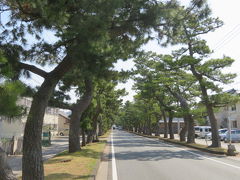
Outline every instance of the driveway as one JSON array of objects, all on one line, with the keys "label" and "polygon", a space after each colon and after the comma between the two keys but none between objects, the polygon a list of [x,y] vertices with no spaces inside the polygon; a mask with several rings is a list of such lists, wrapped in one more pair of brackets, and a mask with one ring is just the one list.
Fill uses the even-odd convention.
[{"label": "driveway", "polygon": [[[52,145],[48,147],[44,147],[42,148],[43,160],[46,160],[67,149],[68,147],[68,137],[53,137],[52,140]],[[8,156],[8,162],[13,171],[13,173],[17,175],[17,176],[21,176],[22,172],[22,155],[16,155],[12,156]]]}]

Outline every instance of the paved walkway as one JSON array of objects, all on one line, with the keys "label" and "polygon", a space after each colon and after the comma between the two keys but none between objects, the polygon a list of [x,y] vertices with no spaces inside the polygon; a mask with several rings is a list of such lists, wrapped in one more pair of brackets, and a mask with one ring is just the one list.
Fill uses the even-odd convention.
[{"label": "paved walkway", "polygon": [[[52,140],[52,145],[48,147],[43,147],[42,152],[43,156],[43,160],[46,160],[67,149],[68,147],[68,137],[53,137]],[[17,176],[21,176],[22,172],[22,155],[18,155],[14,156],[8,156],[8,162],[13,171],[13,173],[17,175]]]}]

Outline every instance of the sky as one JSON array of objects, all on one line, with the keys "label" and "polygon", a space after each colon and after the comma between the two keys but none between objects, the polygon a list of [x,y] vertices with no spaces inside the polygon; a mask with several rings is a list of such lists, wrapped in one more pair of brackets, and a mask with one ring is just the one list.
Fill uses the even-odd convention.
[{"label": "sky", "polygon": [[[212,16],[217,17],[224,22],[223,26],[215,31],[201,37],[206,40],[210,48],[214,51],[210,58],[220,58],[224,55],[228,56],[234,59],[236,61],[231,65],[233,66],[223,71],[228,72],[236,73],[238,75],[232,84],[225,85],[223,86],[224,90],[235,88],[235,89],[240,90],[240,9],[239,11],[240,5],[240,0],[208,0],[208,4],[212,10]],[[159,46],[156,42],[151,42],[144,46],[145,50],[153,51],[160,54],[166,54],[171,53],[171,47],[164,48]],[[133,100],[133,96],[137,93],[131,89],[134,83],[131,79],[125,84],[119,84],[117,88],[125,88],[129,94],[123,98],[124,102],[128,100],[131,101]],[[116,69],[130,70],[134,65],[133,61],[128,61],[126,62],[118,62],[115,66]],[[188,0],[181,0],[181,3],[186,4],[190,1]]]},{"label": "sky", "polygon": [[[229,56],[235,60],[235,61],[231,68],[224,71],[228,72],[237,73],[238,77],[235,79],[234,83],[227,85],[223,86],[225,91],[226,90],[233,88],[240,90],[240,45],[239,47],[240,39],[240,9],[239,11],[240,4],[240,0],[208,0],[208,4],[212,10],[212,17],[218,17],[224,22],[224,26],[218,29],[214,32],[209,33],[203,37],[207,42],[210,47],[215,52],[211,56],[211,58],[220,58],[224,55]],[[171,47],[164,48],[160,46],[154,41],[149,43],[143,47],[146,50],[153,51],[160,54],[167,54],[171,53]],[[131,80],[124,84],[120,83],[117,88],[125,88],[129,94],[123,98],[124,102],[128,100],[132,102],[135,93],[132,89],[133,81]],[[115,70],[130,70],[135,66],[132,60],[123,62],[121,61],[115,64]],[[32,78],[27,80],[26,83],[33,86],[35,85],[40,86],[44,79],[36,75],[32,74]],[[45,36],[50,40],[56,40],[52,33],[48,33],[46,32]],[[55,67],[53,66],[46,67],[46,72],[51,70]],[[181,0],[180,2],[186,5],[190,0]],[[71,93],[73,98],[72,103],[77,99],[73,97],[75,96]]]}]

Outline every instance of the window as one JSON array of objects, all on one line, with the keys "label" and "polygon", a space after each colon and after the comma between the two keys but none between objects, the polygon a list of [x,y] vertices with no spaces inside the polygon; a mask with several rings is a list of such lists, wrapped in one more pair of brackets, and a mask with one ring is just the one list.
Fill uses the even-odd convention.
[{"label": "window", "polygon": [[237,121],[232,121],[232,126],[233,128],[237,128]]},{"label": "window", "polygon": [[225,129],[224,130],[220,130],[219,133],[223,134],[224,133],[228,130]]}]

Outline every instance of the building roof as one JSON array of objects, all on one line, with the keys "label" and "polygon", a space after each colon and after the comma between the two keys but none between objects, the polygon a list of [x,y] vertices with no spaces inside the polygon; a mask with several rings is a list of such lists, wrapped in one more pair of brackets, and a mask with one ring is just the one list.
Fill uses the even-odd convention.
[{"label": "building roof", "polygon": [[238,94],[237,90],[233,88],[224,92],[227,92],[225,93],[234,94]]},{"label": "building roof", "polygon": [[63,113],[64,112],[59,112],[59,115],[65,118],[70,120],[70,119],[67,114]]}]

